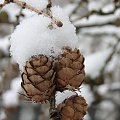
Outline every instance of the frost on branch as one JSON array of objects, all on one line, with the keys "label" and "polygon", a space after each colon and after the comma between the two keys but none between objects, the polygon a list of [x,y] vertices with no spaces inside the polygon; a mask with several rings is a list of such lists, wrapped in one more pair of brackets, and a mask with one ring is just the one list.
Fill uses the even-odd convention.
[{"label": "frost on branch", "polygon": [[51,55],[55,57],[61,53],[61,49],[65,46],[68,46],[72,48],[76,48],[77,46],[78,39],[76,33],[75,28],[71,23],[69,20],[69,17],[65,14],[64,13],[62,9],[58,7],[54,7],[50,10],[52,10],[52,14],[55,18],[60,20],[63,24],[63,27],[60,28],[55,25],[54,24],[52,29],[51,26],[51,22],[52,22],[50,18],[45,17],[41,15],[36,15],[21,22],[12,35],[10,40],[11,42],[11,54],[16,61],[20,66],[22,69],[22,66],[24,66],[26,61],[28,61],[31,56],[36,55],[43,54],[48,56],[52,56]]}]

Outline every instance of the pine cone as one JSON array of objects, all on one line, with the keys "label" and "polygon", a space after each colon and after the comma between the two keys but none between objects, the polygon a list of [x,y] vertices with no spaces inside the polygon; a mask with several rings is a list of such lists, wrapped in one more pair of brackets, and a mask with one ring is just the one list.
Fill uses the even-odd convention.
[{"label": "pine cone", "polygon": [[22,81],[21,85],[25,92],[27,97],[31,100],[37,102],[46,102],[44,101],[49,100],[53,92],[54,88],[54,79],[55,73],[54,75],[53,65],[51,61],[50,61],[48,57],[41,55],[37,56],[35,56],[30,59],[31,60],[26,62],[26,67],[25,65],[24,70],[22,74]]},{"label": "pine cone", "polygon": [[83,120],[83,119],[86,114],[87,108],[87,104],[85,100],[82,96],[75,95],[73,96],[72,96],[64,101],[64,102],[58,105],[57,110],[58,110],[61,117],[60,116],[60,120]]},{"label": "pine cone", "polygon": [[56,72],[57,70],[56,77],[56,81],[58,84],[58,88],[59,86],[60,90],[63,90],[67,88],[67,89],[71,89],[72,87],[73,91],[75,89],[79,89],[80,86],[83,82],[85,77],[84,66],[84,57],[83,57],[78,49],[74,49],[74,50],[69,49],[65,48],[67,49],[64,49],[63,55],[62,53],[58,58],[57,62],[56,63]]}]

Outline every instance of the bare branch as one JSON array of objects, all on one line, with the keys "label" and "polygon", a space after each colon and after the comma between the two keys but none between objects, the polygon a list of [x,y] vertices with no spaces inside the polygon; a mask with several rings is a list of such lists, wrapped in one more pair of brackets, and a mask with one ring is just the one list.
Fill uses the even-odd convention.
[{"label": "bare branch", "polygon": [[75,22],[81,19],[85,18],[89,18],[90,16],[95,14],[98,15],[104,16],[114,14],[116,11],[117,10],[120,8],[120,6],[115,6],[115,8],[113,9],[114,10],[106,13],[101,10],[97,11],[94,10],[89,12],[88,11],[88,15],[87,13],[86,15],[81,17],[81,16],[73,20],[72,22]]},{"label": "bare branch", "polygon": [[89,24],[76,26],[77,33],[81,30],[79,29],[85,28],[98,27],[100,27],[108,25],[112,25],[118,27],[120,26],[120,18],[115,19],[114,21],[110,21],[102,23]]},{"label": "bare branch", "polygon": [[23,2],[19,0],[5,0],[3,4],[0,5],[0,8],[4,7],[5,5],[11,2],[12,2],[22,7],[23,9],[26,8],[39,14],[44,15],[44,16],[52,19],[52,22],[58,26],[58,27],[62,27],[63,25],[63,23],[59,20],[57,20],[57,19],[53,17],[51,18],[51,16],[36,8],[30,5],[29,5],[25,2]]}]

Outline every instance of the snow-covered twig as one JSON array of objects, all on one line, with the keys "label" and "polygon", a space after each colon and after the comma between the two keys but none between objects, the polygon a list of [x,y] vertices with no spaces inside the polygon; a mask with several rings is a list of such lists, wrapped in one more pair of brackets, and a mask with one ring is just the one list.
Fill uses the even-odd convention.
[{"label": "snow-covered twig", "polygon": [[53,23],[57,25],[58,27],[62,27],[63,25],[63,23],[59,20],[55,19],[57,18],[52,17],[48,14],[44,13],[43,11],[36,8],[30,5],[29,5],[25,2],[23,2],[19,0],[4,0],[4,3],[2,4],[0,4],[0,9],[2,9],[5,5],[10,3],[11,2],[16,4],[22,7],[23,9],[26,8],[37,13],[45,16],[46,17],[51,18]]},{"label": "snow-covered twig", "polygon": [[80,25],[76,26],[77,34],[79,32],[81,28],[87,28],[96,27],[100,27],[108,25],[111,25],[119,27],[120,25],[120,21],[119,23],[120,18],[118,18],[112,21],[109,21],[101,23],[97,23],[89,24]]},{"label": "snow-covered twig", "polygon": [[120,42],[120,38],[117,37],[119,36],[114,35],[117,39],[117,41],[115,45],[114,44],[113,49],[111,53],[106,60],[105,63],[104,67],[101,69],[101,75],[105,75],[104,74],[105,69],[111,60],[112,60],[113,56],[116,52],[116,50]]},{"label": "snow-covered twig", "polygon": [[81,16],[73,20],[73,22],[75,22],[79,20],[84,18],[88,18],[93,15],[107,16],[108,15],[114,14],[120,7],[120,6],[115,6],[115,8],[111,11],[106,13],[101,10],[101,9],[98,11],[93,10],[89,12],[88,11],[88,15],[87,13],[86,15],[81,17]]}]

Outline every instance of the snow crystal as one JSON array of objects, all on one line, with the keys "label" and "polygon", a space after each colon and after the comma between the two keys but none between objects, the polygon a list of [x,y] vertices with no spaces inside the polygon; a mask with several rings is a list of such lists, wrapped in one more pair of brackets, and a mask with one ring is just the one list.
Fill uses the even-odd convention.
[{"label": "snow crystal", "polygon": [[30,5],[36,8],[41,10],[45,9],[48,3],[48,1],[46,0],[33,0],[35,1],[31,0],[21,0],[19,1],[25,2]]},{"label": "snow crystal", "polygon": [[[13,57],[20,66],[21,69],[25,64],[26,60],[27,62],[31,56],[36,55],[42,54],[50,56],[51,55],[55,56],[56,57],[59,53],[60,55],[61,50],[64,46],[68,46],[72,48],[78,47],[77,46],[78,38],[76,34],[75,28],[71,23],[69,20],[69,17],[65,14],[61,8],[57,7],[53,7],[52,9],[52,13],[54,17],[63,22],[63,27],[60,28],[55,25],[54,24],[53,29],[51,29],[48,27],[51,23],[51,19],[48,18],[41,15],[36,15],[21,22],[14,32],[11,37],[11,48],[10,50]],[[51,52],[52,50],[54,53],[53,55]]]},{"label": "snow crystal", "polygon": [[101,69],[102,69],[104,65],[106,60],[111,52],[111,49],[106,49],[108,50],[101,51],[93,54],[86,57],[85,61],[85,65],[86,67],[85,68],[86,74],[92,77],[92,78],[96,78],[99,74]]},{"label": "snow crystal", "polygon": [[76,93],[68,90],[64,91],[63,93],[59,92],[57,92],[56,97],[56,103],[57,105],[64,101],[66,99],[73,95],[76,95]]},{"label": "snow crystal", "polygon": [[[15,92],[17,91],[11,90],[4,92],[3,96],[2,94],[3,101],[3,105],[6,107],[17,106],[19,103],[18,93]],[[12,99],[11,100],[11,98],[12,98]]]}]

